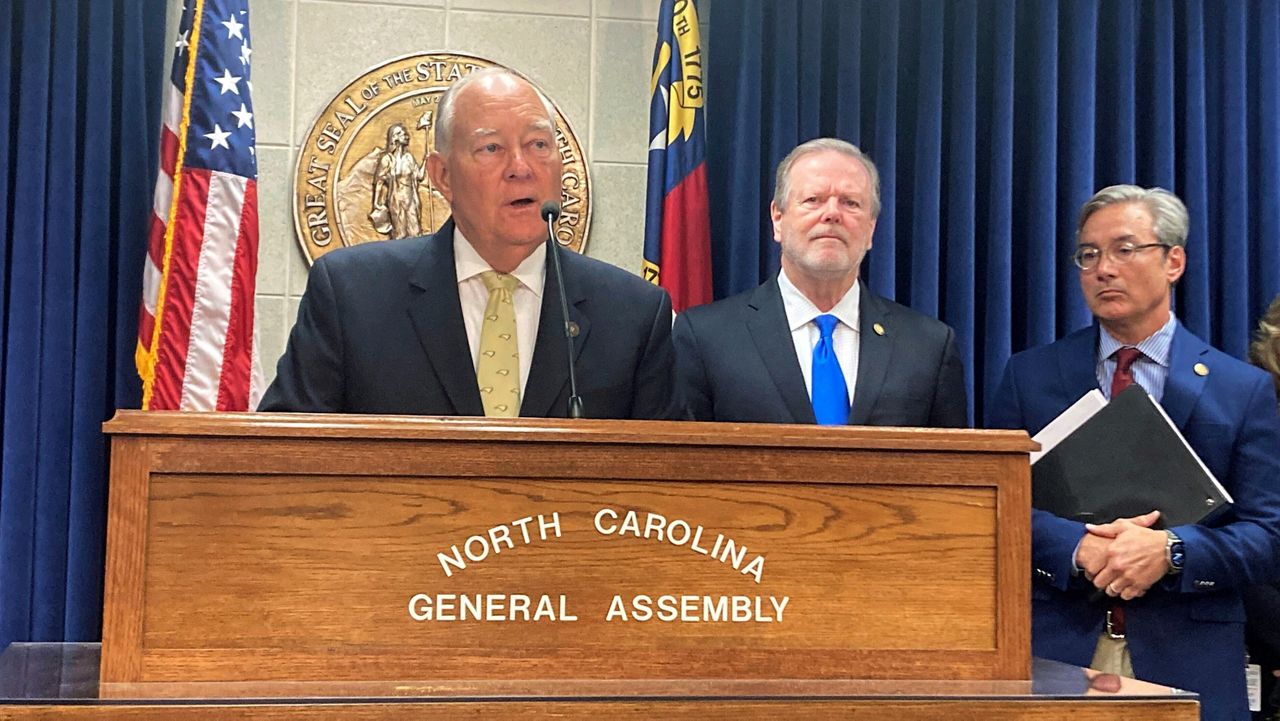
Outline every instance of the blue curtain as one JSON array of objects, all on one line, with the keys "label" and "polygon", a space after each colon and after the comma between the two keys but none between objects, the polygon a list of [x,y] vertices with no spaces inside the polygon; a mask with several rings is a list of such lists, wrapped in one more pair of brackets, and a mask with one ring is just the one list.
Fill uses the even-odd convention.
[{"label": "blue curtain", "polygon": [[0,366],[0,649],[12,641],[95,640],[100,634],[105,524],[107,447],[99,426],[119,407],[137,407],[140,392],[132,360],[159,131],[165,0],[19,0],[0,4],[0,166],[0,314],[4,337]]},{"label": "blue curtain", "polygon": [[981,420],[984,395],[995,388],[1010,353],[1050,341],[1091,321],[1068,256],[1074,242],[1075,213],[1095,190],[1116,182],[1165,187],[1182,196],[1190,211],[1189,268],[1176,293],[1176,314],[1191,330],[1233,355],[1243,358],[1253,325],[1280,286],[1280,0],[732,0],[711,6],[708,54],[708,163],[716,298],[752,288],[778,269],[778,250],[767,219],[773,169],[790,148],[815,136],[838,136],[862,147],[881,169],[883,210],[862,276],[872,290],[940,318],[955,328],[962,344],[975,419]]}]

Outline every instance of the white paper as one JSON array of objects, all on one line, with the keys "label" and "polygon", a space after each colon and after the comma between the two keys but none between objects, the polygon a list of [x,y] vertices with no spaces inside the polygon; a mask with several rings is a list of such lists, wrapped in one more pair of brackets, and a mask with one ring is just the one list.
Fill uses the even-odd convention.
[{"label": "white paper", "polygon": [[1047,425],[1032,438],[1042,446],[1039,451],[1030,453],[1030,461],[1032,465],[1100,410],[1106,406],[1107,402],[1100,390],[1094,389],[1083,396]]},{"label": "white paper", "polygon": [[1261,667],[1257,664],[1248,664],[1245,669],[1246,673],[1246,682],[1248,703],[1250,712],[1257,712],[1261,711]]}]

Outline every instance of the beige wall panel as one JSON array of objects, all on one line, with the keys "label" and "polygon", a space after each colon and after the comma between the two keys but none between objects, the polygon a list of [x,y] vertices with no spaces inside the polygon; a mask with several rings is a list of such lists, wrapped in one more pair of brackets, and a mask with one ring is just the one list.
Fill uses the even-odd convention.
[{"label": "beige wall panel", "polygon": [[264,144],[288,145],[293,142],[293,115],[295,52],[295,0],[271,0],[252,5],[250,18],[252,75],[256,138],[259,148]]},{"label": "beige wall panel", "polygon": [[586,19],[520,14],[452,11],[449,17],[447,47],[450,51],[475,54],[515,69],[527,75],[540,85],[568,118],[583,147],[589,147],[589,126],[588,107],[591,55],[591,22]]},{"label": "beige wall panel", "polygon": [[[293,249],[288,257],[287,268],[287,293],[291,296],[300,297],[305,291],[310,268],[307,258],[298,241],[292,223],[292,216],[290,216],[290,225],[289,236]],[[292,183],[293,168],[291,164],[290,169],[290,183]],[[291,207],[289,212],[293,212]]]},{"label": "beige wall panel", "polygon": [[288,287],[288,269],[292,260],[290,256],[300,252],[294,236],[290,198],[290,187],[292,179],[291,151],[283,147],[268,147],[259,143],[256,153],[258,161],[259,245],[257,291],[258,295],[285,295]]},{"label": "beige wall panel", "polygon": [[592,228],[587,250],[589,256],[614,264],[630,272],[638,274],[643,254],[644,220],[644,200],[646,184],[646,168],[642,166],[592,163],[592,175],[595,185],[593,192],[593,213]]},{"label": "beige wall panel", "polygon": [[390,3],[385,0],[321,0],[319,1],[384,6],[388,5],[403,6],[412,6],[441,8],[446,5],[446,0],[394,0]]},{"label": "beige wall panel", "polygon": [[372,67],[397,56],[443,48],[445,16],[444,11],[365,3],[336,3],[301,0],[298,7],[298,31],[295,81],[296,107],[294,126],[294,142],[304,136],[318,114],[339,90]]},{"label": "beige wall panel", "polygon": [[648,21],[655,29],[658,12],[659,4],[656,0],[595,0],[595,13],[597,18],[625,19],[642,20]]},{"label": "beige wall panel", "polygon": [[283,353],[287,333],[292,324],[292,317],[286,319],[287,300],[283,297],[259,295],[255,300],[255,321],[260,343],[259,351],[265,380],[269,383],[274,379],[276,371],[276,362]]},{"label": "beige wall panel", "polygon": [[654,24],[635,21],[599,20],[596,24],[596,81],[593,85],[593,106],[596,110],[590,159],[596,162],[631,162],[643,164],[647,162],[649,90],[653,49],[657,37]]},{"label": "beige wall panel", "polygon": [[452,0],[451,8],[455,10],[482,10],[509,13],[515,12],[540,14],[569,15],[584,17],[589,17],[591,13],[591,0]]},{"label": "beige wall panel", "polygon": [[[183,4],[179,3],[166,3],[166,31],[165,38],[171,43],[175,41],[179,22]],[[173,58],[173,52],[174,46],[170,45],[166,50],[164,58],[166,72],[170,69]]]}]

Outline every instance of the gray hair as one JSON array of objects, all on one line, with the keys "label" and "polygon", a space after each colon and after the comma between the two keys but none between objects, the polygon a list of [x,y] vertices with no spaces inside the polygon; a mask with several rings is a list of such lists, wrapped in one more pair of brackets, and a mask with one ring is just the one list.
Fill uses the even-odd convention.
[{"label": "gray hair", "polygon": [[525,77],[506,68],[500,67],[489,67],[473,71],[454,82],[443,92],[439,101],[435,117],[435,149],[442,154],[447,154],[452,144],[452,125],[455,113],[456,99],[469,85],[478,80],[489,77],[507,76],[528,84],[536,93],[546,112],[553,132],[556,126],[556,111],[554,106],[541,90]]},{"label": "gray hair", "polygon": [[1159,242],[1170,247],[1185,247],[1189,231],[1189,216],[1186,206],[1176,195],[1162,188],[1156,187],[1147,189],[1134,185],[1121,184],[1109,186],[1098,191],[1085,203],[1080,212],[1077,225],[1077,237],[1090,216],[1107,206],[1125,203],[1142,203],[1153,218],[1153,230]]},{"label": "gray hair", "polygon": [[793,149],[779,164],[777,168],[773,202],[781,209],[785,207],[791,184],[790,179],[790,172],[794,164],[805,156],[819,152],[832,151],[857,159],[862,163],[870,178],[872,189],[872,217],[878,217],[881,208],[880,195],[880,180],[877,168],[872,160],[855,145],[836,138],[818,138],[806,142]]}]

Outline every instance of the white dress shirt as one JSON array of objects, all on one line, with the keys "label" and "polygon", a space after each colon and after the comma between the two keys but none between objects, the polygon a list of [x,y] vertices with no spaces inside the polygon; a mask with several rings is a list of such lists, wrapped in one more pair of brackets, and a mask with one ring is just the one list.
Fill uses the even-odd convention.
[{"label": "white dress shirt", "polygon": [[[779,275],[779,286],[786,316],[807,391],[812,399],[812,360],[813,350],[820,338],[820,332],[813,319],[824,313],[797,289],[783,270]],[[827,314],[833,315],[840,321],[833,331],[833,343],[836,355],[845,379],[851,407],[855,388],[860,344],[859,318],[860,306],[860,282],[856,278],[854,284]]]},{"label": "white dress shirt", "polygon": [[[546,244],[540,244],[511,274],[520,282],[513,294],[518,351],[520,356],[520,390],[523,398],[531,366],[539,323],[545,280]],[[453,241],[458,292],[463,319],[474,369],[478,359],[481,330],[489,293],[480,275],[493,268],[480,257],[456,226]]]}]

